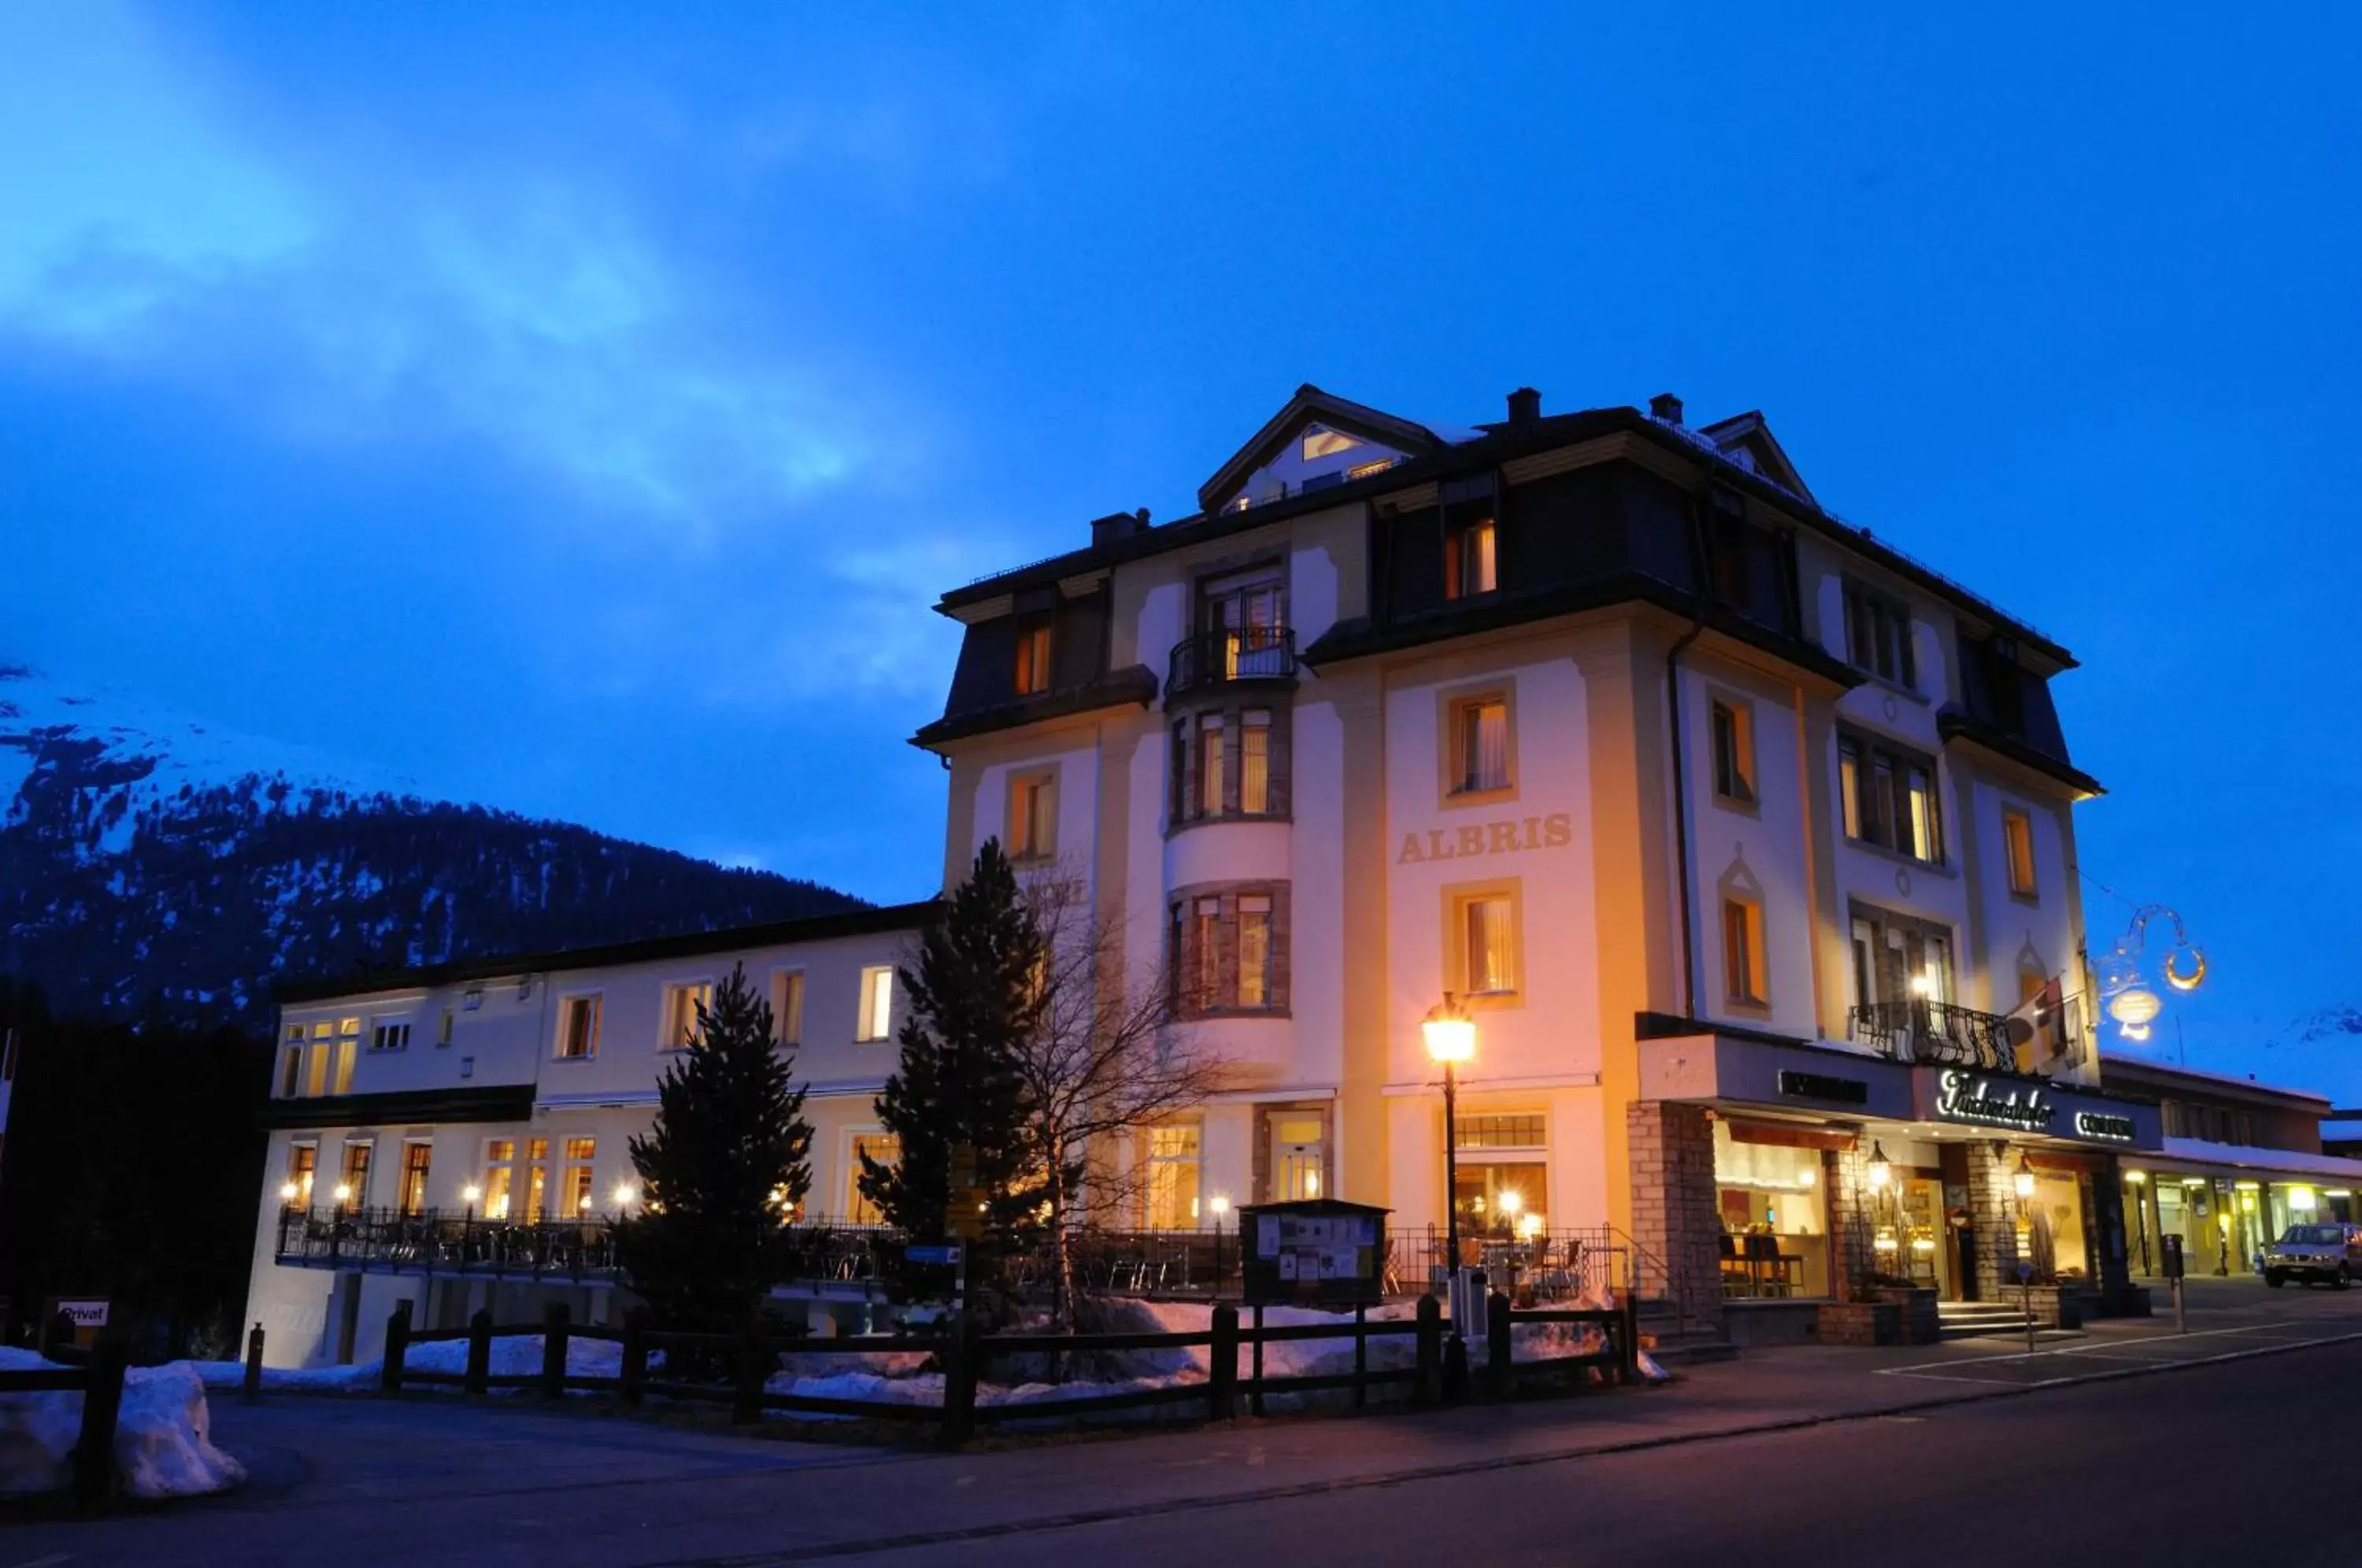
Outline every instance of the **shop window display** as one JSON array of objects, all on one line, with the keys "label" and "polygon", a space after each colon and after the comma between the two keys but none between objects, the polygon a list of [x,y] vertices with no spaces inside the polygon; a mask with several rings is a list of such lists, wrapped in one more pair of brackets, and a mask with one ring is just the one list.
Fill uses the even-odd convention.
[{"label": "shop window display", "polygon": [[1746,1131],[1719,1121],[1715,1124],[1717,1206],[1724,1230],[1724,1276],[1727,1294],[1738,1297],[1826,1297],[1831,1292],[1827,1204],[1820,1150],[1752,1141]]}]

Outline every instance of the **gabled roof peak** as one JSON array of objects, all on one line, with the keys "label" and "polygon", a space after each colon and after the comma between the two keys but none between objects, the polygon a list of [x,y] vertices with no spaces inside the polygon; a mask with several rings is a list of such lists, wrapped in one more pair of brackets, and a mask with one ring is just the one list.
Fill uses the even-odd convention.
[{"label": "gabled roof peak", "polygon": [[1216,513],[1237,493],[1256,470],[1263,468],[1307,425],[1316,423],[1410,456],[1422,456],[1449,443],[1426,425],[1334,394],[1308,381],[1197,491],[1202,512]]}]

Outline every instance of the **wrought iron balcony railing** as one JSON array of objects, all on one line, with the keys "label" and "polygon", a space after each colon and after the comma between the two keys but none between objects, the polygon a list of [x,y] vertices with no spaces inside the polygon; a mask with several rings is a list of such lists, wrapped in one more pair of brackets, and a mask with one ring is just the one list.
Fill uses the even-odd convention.
[{"label": "wrought iron balcony railing", "polygon": [[1297,672],[1294,629],[1284,626],[1252,626],[1199,633],[1176,644],[1171,651],[1167,691],[1168,696],[1198,688],[1244,680],[1291,680]]},{"label": "wrought iron balcony railing", "polygon": [[1849,1036],[1858,1043],[1871,1044],[1896,1061],[1919,1065],[1965,1066],[2000,1074],[2023,1074],[2010,1037],[2008,1018],[1940,1001],[1914,999],[1854,1005],[1849,1011]]},{"label": "wrought iron balcony railing", "polygon": [[586,1278],[612,1276],[616,1269],[613,1230],[606,1220],[519,1222],[434,1211],[408,1214],[384,1209],[288,1208],[280,1212],[275,1261],[282,1265],[371,1272]]}]

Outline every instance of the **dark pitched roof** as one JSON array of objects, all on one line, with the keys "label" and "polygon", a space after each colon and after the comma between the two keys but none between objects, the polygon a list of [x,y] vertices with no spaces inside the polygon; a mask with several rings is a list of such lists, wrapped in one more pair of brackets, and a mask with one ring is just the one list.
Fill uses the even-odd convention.
[{"label": "dark pitched roof", "polygon": [[1987,624],[2065,668],[2078,662],[2064,646],[1973,591],[1823,508],[1805,494],[1739,464],[1702,432],[1669,425],[1630,406],[1619,406],[1547,415],[1529,423],[1485,425],[1477,440],[1441,446],[1374,476],[1244,510],[1185,517],[1100,546],[1087,547],[982,579],[943,594],[936,608],[944,613],[1020,590],[1177,549],[1428,482],[1454,472],[1492,468],[1525,456],[1619,432],[1633,433],[1668,450],[1713,466],[1713,476]]},{"label": "dark pitched roof", "polygon": [[273,992],[282,1006],[385,991],[414,989],[566,969],[599,967],[900,930],[915,930],[935,918],[942,906],[933,900],[817,916],[648,938],[595,946],[526,954],[488,955],[434,966],[301,977],[281,983]]},{"label": "dark pitched roof", "polygon": [[1300,385],[1293,397],[1198,490],[1198,505],[1206,512],[1213,512],[1234,495],[1247,475],[1266,464],[1305,423],[1314,421],[1414,456],[1425,455],[1446,444],[1434,432],[1422,425],[1338,396],[1308,382]]}]

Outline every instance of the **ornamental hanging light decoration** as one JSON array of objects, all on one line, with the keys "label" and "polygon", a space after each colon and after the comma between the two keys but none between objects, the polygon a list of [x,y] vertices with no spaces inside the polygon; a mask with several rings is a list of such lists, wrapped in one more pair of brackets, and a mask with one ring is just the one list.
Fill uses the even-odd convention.
[{"label": "ornamental hanging light decoration", "polygon": [[2189,940],[2180,915],[2169,906],[2153,903],[2137,907],[2126,933],[2095,968],[2105,1012],[2117,1024],[2123,1039],[2137,1043],[2151,1039],[2151,1025],[2163,1010],[2163,999],[2149,982],[2144,966],[2149,921],[2159,917],[2170,922],[2174,938],[2158,968],[2167,988],[2184,994],[2199,988],[2208,972],[2203,953]]}]

